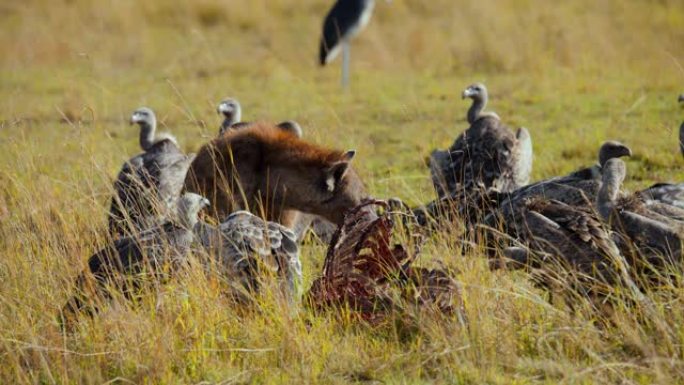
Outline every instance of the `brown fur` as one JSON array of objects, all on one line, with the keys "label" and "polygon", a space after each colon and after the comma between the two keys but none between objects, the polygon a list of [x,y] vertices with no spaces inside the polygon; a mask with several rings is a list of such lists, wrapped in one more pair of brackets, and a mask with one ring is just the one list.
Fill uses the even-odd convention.
[{"label": "brown fur", "polygon": [[[291,210],[297,210],[322,216],[335,223],[341,223],[345,211],[359,204],[366,194],[362,183],[343,152],[327,149],[305,142],[291,133],[266,123],[255,123],[250,127],[225,134],[202,147],[191,166],[185,181],[185,190],[203,195],[211,201],[215,216],[221,221],[235,210],[246,209],[269,220],[278,221],[291,228],[297,216]],[[330,192],[327,187],[328,178],[333,182],[334,191]]]}]

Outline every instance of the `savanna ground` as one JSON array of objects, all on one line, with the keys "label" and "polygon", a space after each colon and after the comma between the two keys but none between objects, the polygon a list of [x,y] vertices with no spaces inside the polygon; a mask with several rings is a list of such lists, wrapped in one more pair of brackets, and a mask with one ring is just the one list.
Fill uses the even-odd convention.
[{"label": "savanna ground", "polygon": [[[394,0],[390,6],[379,0],[373,22],[354,44],[352,56],[352,90],[340,91],[338,62],[326,69],[316,68],[318,33],[330,1],[267,0],[91,1],[4,0],[0,8],[0,383],[374,383],[680,383],[684,381],[684,292],[673,285],[658,293],[657,313],[648,323],[623,308],[609,324],[598,324],[592,311],[571,313],[561,305],[553,304],[520,273],[489,272],[486,260],[476,253],[462,256],[454,235],[431,237],[418,263],[429,266],[439,261],[452,269],[462,284],[471,328],[464,330],[451,319],[421,314],[409,325],[398,320],[374,327],[334,314],[293,313],[277,302],[264,299],[260,310],[239,311],[227,304],[213,279],[192,270],[133,305],[120,300],[92,320],[85,319],[72,333],[63,333],[55,319],[87,257],[105,243],[105,221],[113,177],[124,160],[138,152],[137,129],[126,124],[131,111],[142,104],[156,109],[163,130],[171,131],[187,151],[194,151],[217,131],[216,102],[226,95],[241,99],[245,120],[299,120],[310,141],[359,152],[355,163],[374,197],[400,197],[414,205],[434,197],[424,159],[434,147],[446,147],[466,125],[461,90],[473,81],[485,81],[493,95],[490,105],[511,127],[526,126],[533,135],[535,154],[534,179],[560,174],[593,162],[600,142],[617,138],[633,147],[627,186],[631,190],[655,181],[684,180],[676,131],[684,116],[675,99],[684,89],[684,4],[677,0],[528,1]],[[306,288],[320,272],[326,246],[314,245],[302,248]]]}]

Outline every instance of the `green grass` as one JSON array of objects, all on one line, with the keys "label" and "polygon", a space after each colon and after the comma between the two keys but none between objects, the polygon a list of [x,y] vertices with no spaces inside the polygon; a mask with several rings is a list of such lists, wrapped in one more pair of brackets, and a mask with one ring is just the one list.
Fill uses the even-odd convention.
[{"label": "green grass", "polygon": [[[485,81],[492,93],[491,107],[512,127],[527,126],[533,136],[535,152],[534,180],[560,174],[594,162],[601,141],[614,138],[630,145],[636,155],[628,163],[628,189],[638,189],[656,181],[684,181],[676,133],[684,115],[675,98],[683,91],[684,8],[680,1],[513,1],[396,0],[389,6],[378,0],[375,19],[354,44],[352,90],[340,92],[338,63],[321,70],[315,64],[320,23],[330,2],[285,0],[113,1],[9,1],[0,5],[0,186],[0,383],[202,383],[371,383],[681,383],[684,379],[682,290],[674,286],[657,294],[657,316],[644,326],[629,310],[620,310],[611,326],[599,325],[590,311],[572,315],[560,305],[553,304],[520,273],[489,272],[481,255],[460,255],[456,235],[446,234],[429,239],[419,263],[429,266],[439,260],[454,270],[464,286],[470,330],[462,330],[454,320],[423,314],[414,322],[397,319],[375,328],[332,314],[292,313],[282,305],[266,298],[260,310],[238,311],[223,299],[214,278],[192,270],[133,305],[120,301],[92,320],[86,320],[71,334],[62,334],[55,317],[89,256],[105,243],[105,221],[112,180],[124,160],[138,152],[137,130],[125,123],[133,109],[144,104],[156,110],[163,129],[175,134],[186,151],[195,151],[219,129],[214,105],[225,95],[241,99],[245,120],[298,120],[310,141],[342,149],[357,148],[356,164],[372,195],[383,198],[397,196],[414,205],[434,197],[424,159],[433,148],[448,146],[466,126],[461,90],[474,81]],[[306,286],[320,273],[326,248],[317,244],[302,249]]]}]

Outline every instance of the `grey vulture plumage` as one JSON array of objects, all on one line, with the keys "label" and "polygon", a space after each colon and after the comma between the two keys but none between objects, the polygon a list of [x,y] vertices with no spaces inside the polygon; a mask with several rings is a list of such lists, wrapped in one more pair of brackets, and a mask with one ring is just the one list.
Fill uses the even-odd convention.
[{"label": "grey vulture plumage", "polygon": [[445,151],[436,150],[430,155],[430,167],[433,184],[439,198],[459,194],[459,190],[472,191],[494,189],[501,192],[510,192],[528,183],[532,165],[532,144],[529,132],[524,128],[520,128],[516,134],[508,128],[494,112],[484,112],[488,98],[487,88],[482,84],[477,83],[468,87],[463,93],[463,98],[470,98],[474,101],[467,114],[467,119],[470,127],[458,137],[450,148]]},{"label": "grey vulture plumage", "polygon": [[64,314],[67,318],[84,309],[91,313],[97,310],[97,300],[108,296],[107,288],[119,289],[128,295],[146,275],[156,280],[163,277],[163,272],[174,270],[185,262],[187,254],[191,250],[195,237],[193,230],[198,222],[198,213],[210,203],[207,199],[192,193],[186,193],[178,201],[176,207],[177,212],[165,223],[142,231],[134,236],[121,238],[113,242],[89,258],[87,269],[76,280],[77,293],[69,300],[64,308]]},{"label": "grey vulture plumage", "polygon": [[619,159],[611,159],[604,167],[602,183],[596,202],[597,209],[600,214],[611,226],[615,232],[621,235],[618,243],[624,255],[640,270],[660,269],[668,265],[679,265],[681,261],[682,243],[684,232],[684,222],[658,212],[654,210],[637,195],[625,195],[620,193],[621,186],[626,176],[626,165]]},{"label": "grey vulture plumage", "polygon": [[197,226],[196,231],[201,244],[209,256],[218,263],[220,276],[232,283],[238,283],[234,288],[235,299],[245,303],[251,293],[258,293],[262,279],[266,278],[264,274],[269,273],[274,275],[282,282],[283,292],[291,302],[296,302],[301,298],[302,282],[302,271],[297,240],[293,231],[277,223],[266,221],[246,211],[238,211],[229,215],[218,227],[203,223]]},{"label": "grey vulture plumage", "polygon": [[659,202],[682,209],[684,209],[684,183],[671,184],[669,183],[657,183],[650,187],[637,193],[643,198],[643,199],[650,203]]},{"label": "grey vulture plumage", "polygon": [[[607,160],[616,157],[631,156],[631,150],[622,143],[614,141],[607,141],[602,144],[598,152],[598,164],[575,171],[567,175],[554,177],[536,182],[519,188],[508,193],[491,190],[484,194],[468,194],[462,191],[454,195],[433,201],[426,205],[415,210],[416,215],[422,225],[427,225],[433,220],[442,220],[454,212],[469,225],[473,225],[482,221],[490,226],[498,227],[496,223],[511,223],[524,203],[534,197],[543,197],[574,205],[593,203],[600,185],[601,167]],[[469,204],[454,204],[465,201]]]},{"label": "grey vulture plumage", "polygon": [[603,166],[608,160],[632,155],[631,149],[622,143],[614,141],[607,141],[602,144],[598,152],[598,164],[580,169],[565,176],[560,176],[542,180],[520,188],[508,194],[500,194],[498,208],[487,216],[485,220],[486,225],[497,227],[499,223],[505,224],[513,222],[519,210],[529,200],[540,197],[557,201],[573,206],[586,206],[594,203],[601,184],[601,171]]},{"label": "grey vulture plumage", "polygon": [[165,134],[156,134],[156,117],[151,109],[143,107],[135,111],[131,118],[131,124],[138,124],[140,128],[140,143],[144,152],[133,157],[123,165],[114,184],[115,193],[111,201],[108,223],[110,235],[116,236],[127,236],[164,221],[165,217],[172,212],[181,192],[187,171],[194,158],[194,154],[187,155],[182,152],[173,137]]},{"label": "grey vulture plumage", "polygon": [[628,288],[638,298],[643,297],[633,280],[630,269],[613,240],[610,229],[606,228],[590,206],[571,206],[558,201],[535,197],[524,204],[515,220],[516,235],[525,248],[516,247],[507,249],[504,254],[512,256],[516,263],[525,265],[529,268],[537,270],[534,274],[543,279],[548,278],[550,282],[544,282],[546,286],[554,286],[553,281],[570,282],[575,289],[588,296],[602,298],[611,295],[613,286],[620,285]]}]

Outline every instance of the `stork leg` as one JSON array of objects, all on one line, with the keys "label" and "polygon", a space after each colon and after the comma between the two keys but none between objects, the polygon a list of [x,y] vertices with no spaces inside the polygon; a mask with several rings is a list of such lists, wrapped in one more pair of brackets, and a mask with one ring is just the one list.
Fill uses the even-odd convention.
[{"label": "stork leg", "polygon": [[342,41],[342,74],[341,83],[343,88],[347,88],[349,86],[350,64],[350,45],[349,41]]}]

